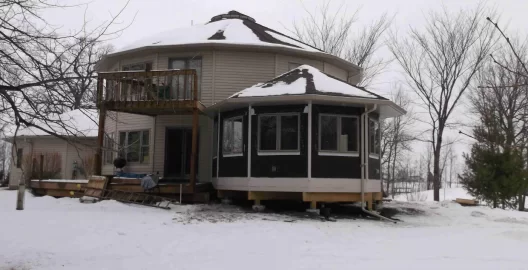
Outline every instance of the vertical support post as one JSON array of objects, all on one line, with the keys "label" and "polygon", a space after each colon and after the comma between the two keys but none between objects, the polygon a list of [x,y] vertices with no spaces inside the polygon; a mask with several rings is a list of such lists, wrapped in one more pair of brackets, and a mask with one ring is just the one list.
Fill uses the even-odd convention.
[{"label": "vertical support post", "polygon": [[312,170],[312,101],[309,101],[308,108],[308,145],[307,149],[308,161],[308,178],[309,182],[311,180]]},{"label": "vertical support post", "polygon": [[193,119],[192,130],[192,139],[191,160],[190,177],[191,177],[190,181],[191,187],[191,192],[194,193],[194,190],[196,182],[196,178],[197,174],[196,169],[197,160],[196,159],[197,155],[198,131],[198,123],[199,119],[198,110],[195,106],[193,109],[193,114],[192,121]]},{"label": "vertical support post", "polygon": [[247,156],[248,154],[247,161],[247,173],[248,181],[251,177],[251,159],[252,151],[251,142],[252,138],[251,134],[252,126],[252,107],[250,104],[248,107],[248,136],[247,134],[248,142],[248,147]]},{"label": "vertical support post", "polygon": [[218,117],[217,122],[218,120],[217,127],[217,150],[216,148],[217,154],[217,158],[216,162],[217,162],[216,170],[216,174],[217,180],[219,177],[219,169],[220,151],[220,140],[221,122],[221,115],[219,111],[218,113]]},{"label": "vertical support post", "polygon": [[39,172],[39,180],[43,180],[43,170],[44,156],[42,153],[40,156]]},{"label": "vertical support post", "polygon": [[315,201],[311,201],[310,204],[310,209],[314,209],[313,210],[317,209],[317,202]]},{"label": "vertical support post", "polygon": [[94,172],[95,175],[102,175],[102,152],[104,139],[106,114],[105,102],[103,99],[103,79],[99,77],[98,80],[97,89],[98,99],[99,115],[97,149],[95,157]]}]

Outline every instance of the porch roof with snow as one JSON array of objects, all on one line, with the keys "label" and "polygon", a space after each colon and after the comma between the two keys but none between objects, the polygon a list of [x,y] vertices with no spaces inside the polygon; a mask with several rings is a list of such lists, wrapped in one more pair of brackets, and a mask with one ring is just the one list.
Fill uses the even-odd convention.
[{"label": "porch roof with snow", "polygon": [[302,65],[266,82],[257,84],[236,93],[228,98],[217,103],[207,108],[208,112],[224,111],[238,108],[250,105],[274,105],[304,103],[311,101],[318,104],[339,105],[362,107],[366,105],[378,105],[378,112],[382,118],[396,117],[405,114],[405,110],[386,98],[360,87],[348,83],[325,73],[314,67],[307,65]]},{"label": "porch roof with snow", "polygon": [[[98,131],[98,125],[96,121],[98,118],[98,114],[97,110],[91,109],[84,110],[78,109],[57,115],[54,117],[50,117],[50,121],[34,121],[33,125],[37,125],[45,129],[52,131],[61,136],[72,137],[82,137],[93,138],[97,137]],[[28,127],[20,127],[17,133],[17,137],[34,137],[53,136],[34,126]],[[6,133],[7,139],[12,139],[16,130],[16,126],[11,126]]]}]

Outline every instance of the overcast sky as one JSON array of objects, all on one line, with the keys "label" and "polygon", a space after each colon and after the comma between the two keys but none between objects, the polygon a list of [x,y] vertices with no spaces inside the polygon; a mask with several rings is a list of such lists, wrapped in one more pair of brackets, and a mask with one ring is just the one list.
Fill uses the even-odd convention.
[{"label": "overcast sky", "polygon": [[[131,24],[120,36],[110,41],[117,48],[125,46],[143,37],[167,30],[210,21],[211,17],[231,10],[235,10],[253,17],[259,23],[284,33],[291,29],[293,22],[302,19],[305,14],[304,8],[314,12],[323,0],[268,0],[264,1],[252,0],[131,0],[119,18],[119,28]],[[357,26],[368,23],[372,20],[377,18],[385,12],[395,16],[392,25],[392,30],[404,34],[410,26],[419,26],[424,24],[424,17],[430,9],[441,9],[443,5],[450,10],[473,7],[483,1],[469,0],[447,0],[443,1],[423,0],[371,0],[367,1],[335,0],[331,2],[334,8],[339,7],[343,3],[346,11],[352,13],[359,9]],[[68,4],[75,2],[89,4],[67,9],[46,11],[43,15],[55,25],[60,27],[64,30],[76,30],[82,25],[83,17],[89,20],[92,26],[102,23],[120,11],[126,4],[127,0],[93,0],[89,1],[75,0],[63,1]],[[520,33],[525,36],[528,29],[528,19],[525,14],[528,9],[528,0],[511,0],[491,1],[482,2],[487,6],[496,8],[501,15],[500,25],[508,25],[509,33]],[[393,63],[388,69],[371,87],[374,91],[384,94],[389,93],[394,84],[403,81],[404,77],[399,73],[397,64]],[[468,150],[471,139],[461,137],[457,134],[457,130],[450,130],[447,135],[461,139],[456,148],[458,153]],[[462,108],[455,117],[467,123],[467,118],[460,116],[466,112]],[[382,49],[379,53],[385,57],[390,57],[388,50]],[[470,133],[470,129],[465,130]]]}]

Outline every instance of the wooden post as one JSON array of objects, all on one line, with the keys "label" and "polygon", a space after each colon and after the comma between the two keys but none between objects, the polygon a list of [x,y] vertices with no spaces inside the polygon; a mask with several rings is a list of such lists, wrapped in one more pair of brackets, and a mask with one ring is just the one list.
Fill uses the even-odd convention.
[{"label": "wooden post", "polygon": [[194,190],[196,182],[196,176],[197,174],[196,169],[197,161],[198,131],[199,126],[198,128],[199,119],[198,110],[195,106],[195,108],[193,108],[193,116],[192,135],[192,139],[191,160],[190,177],[191,177],[190,181],[191,187],[191,192],[194,193]]},{"label": "wooden post", "polygon": [[43,170],[44,156],[42,153],[40,156],[39,172],[39,180],[43,180]]},{"label": "wooden post", "polygon": [[[19,184],[17,196],[16,210],[24,210],[24,202],[25,188],[25,184],[23,180],[23,179],[21,180]],[[22,178],[24,175],[24,173],[22,173]]]},{"label": "wooden post", "polygon": [[310,209],[317,209],[317,202],[315,201],[311,201],[310,204]]},{"label": "wooden post", "polygon": [[106,110],[105,105],[105,100],[103,100],[103,79],[98,77],[97,91],[98,97],[99,117],[97,149],[95,156],[94,173],[96,175],[102,175],[102,152],[104,139],[105,129]]}]

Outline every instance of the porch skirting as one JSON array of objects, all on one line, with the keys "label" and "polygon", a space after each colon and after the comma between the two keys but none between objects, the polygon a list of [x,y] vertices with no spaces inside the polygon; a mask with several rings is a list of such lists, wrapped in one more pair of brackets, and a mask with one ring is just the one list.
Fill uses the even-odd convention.
[{"label": "porch skirting", "polygon": [[[221,177],[219,178],[212,178],[213,186],[218,190],[253,191],[297,192],[319,192],[354,193],[361,192],[361,179],[341,178],[284,178],[232,177]],[[381,192],[381,181],[372,179],[365,182],[365,192]]]}]

